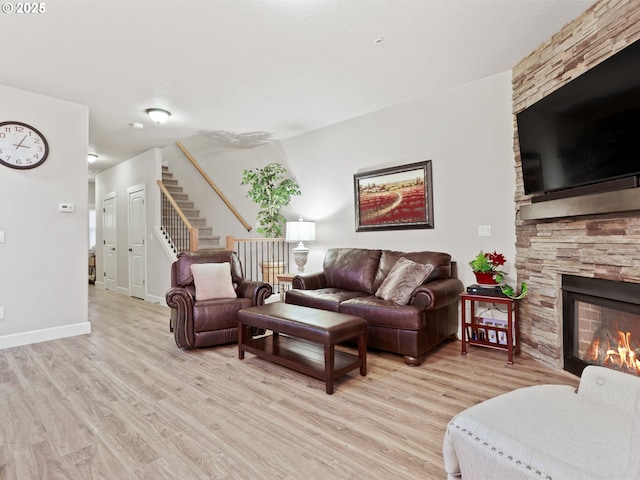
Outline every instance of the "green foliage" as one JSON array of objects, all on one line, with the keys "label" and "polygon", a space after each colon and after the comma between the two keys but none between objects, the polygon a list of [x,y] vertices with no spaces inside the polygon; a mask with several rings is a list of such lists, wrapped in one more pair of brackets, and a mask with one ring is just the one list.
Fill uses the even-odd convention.
[{"label": "green foliage", "polygon": [[510,298],[517,300],[524,298],[527,294],[529,289],[528,284],[522,281],[521,286],[521,290],[518,295],[511,286],[507,285],[501,285],[501,292]]},{"label": "green foliage", "polygon": [[259,210],[257,219],[260,226],[256,231],[270,238],[283,237],[283,228],[286,220],[281,213],[281,209],[289,205],[292,197],[301,194],[299,186],[294,180],[286,176],[287,171],[280,163],[270,163],[264,167],[243,170],[241,185],[249,185],[250,188],[246,196],[259,206]]},{"label": "green foliage", "polygon": [[484,252],[480,251],[478,255],[471,261],[469,263],[472,269],[472,271],[477,272],[487,273],[493,271],[494,267],[488,256],[486,256]]}]

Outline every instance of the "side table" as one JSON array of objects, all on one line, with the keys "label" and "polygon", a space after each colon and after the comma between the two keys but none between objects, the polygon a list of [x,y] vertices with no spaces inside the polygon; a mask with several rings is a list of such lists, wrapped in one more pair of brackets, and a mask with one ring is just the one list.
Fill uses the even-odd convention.
[{"label": "side table", "polygon": [[[467,344],[508,351],[508,364],[513,364],[513,353],[519,353],[518,324],[519,319],[517,301],[508,297],[461,293],[462,323],[462,356],[467,354]],[[506,328],[486,323],[484,319],[476,315],[476,302],[481,303],[499,304],[507,306],[507,313]],[[466,305],[469,301],[470,319],[467,320]]]},{"label": "side table", "polygon": [[284,303],[286,292],[291,286],[292,281],[296,273],[286,273],[277,275],[278,285],[278,289],[280,296],[280,301]]}]

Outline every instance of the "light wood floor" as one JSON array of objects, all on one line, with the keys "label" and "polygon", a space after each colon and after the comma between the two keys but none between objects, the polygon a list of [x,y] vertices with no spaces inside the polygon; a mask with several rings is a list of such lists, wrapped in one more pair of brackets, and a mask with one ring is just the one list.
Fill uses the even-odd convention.
[{"label": "light wood floor", "polygon": [[235,345],[186,352],[177,348],[168,329],[168,309],[90,286],[89,314],[93,330],[92,334],[0,351],[0,479],[327,479],[445,479],[441,450],[446,423],[458,412],[485,399],[516,388],[541,383],[577,383],[577,378],[564,372],[552,371],[522,354],[513,366],[506,365],[506,353],[474,347],[465,358],[460,355],[460,342],[449,343],[433,352],[421,367],[406,367],[400,356],[370,352],[368,376],[361,378],[356,370],[339,380],[334,395],[326,395],[323,382],[274,365],[249,354],[240,362]]}]

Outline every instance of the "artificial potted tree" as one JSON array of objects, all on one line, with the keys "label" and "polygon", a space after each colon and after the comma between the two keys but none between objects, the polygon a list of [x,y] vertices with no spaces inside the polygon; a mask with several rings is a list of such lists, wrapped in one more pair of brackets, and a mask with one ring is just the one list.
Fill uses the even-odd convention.
[{"label": "artificial potted tree", "polygon": [[[288,174],[287,169],[280,164],[272,162],[261,168],[246,169],[242,171],[242,180],[241,185],[250,185],[247,195],[259,208],[257,219],[259,224],[257,231],[268,238],[277,238],[282,237],[286,220],[280,211],[290,204],[292,197],[301,194],[300,187]],[[277,275],[284,272],[284,262],[276,262],[272,260],[261,264],[263,280],[273,284]]]}]

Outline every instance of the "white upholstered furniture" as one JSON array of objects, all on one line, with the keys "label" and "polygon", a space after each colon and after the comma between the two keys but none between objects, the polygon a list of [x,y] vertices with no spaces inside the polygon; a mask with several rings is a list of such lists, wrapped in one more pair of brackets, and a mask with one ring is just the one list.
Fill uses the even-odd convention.
[{"label": "white upholstered furniture", "polygon": [[540,385],[518,389],[478,404],[460,413],[451,420],[446,430],[443,447],[444,461],[449,480],[461,478],[465,480],[478,479],[580,479],[640,479],[640,377],[597,366],[587,366],[583,372],[578,389],[565,385]]}]

